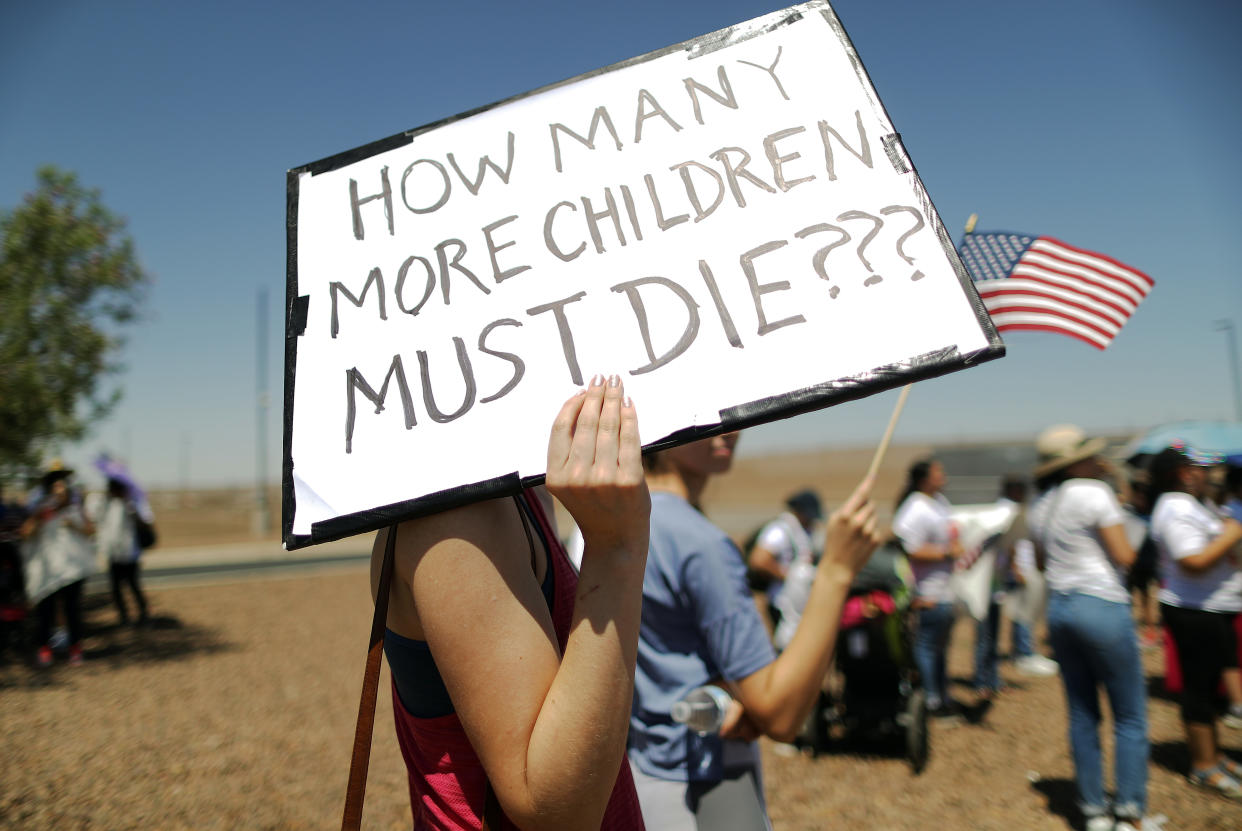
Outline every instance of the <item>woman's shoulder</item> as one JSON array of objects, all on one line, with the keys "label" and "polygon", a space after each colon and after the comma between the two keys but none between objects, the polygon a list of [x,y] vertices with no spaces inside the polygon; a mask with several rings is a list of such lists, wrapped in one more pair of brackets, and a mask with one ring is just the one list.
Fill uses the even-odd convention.
[{"label": "woman's shoulder", "polygon": [[1115,509],[1120,510],[1120,502],[1113,488],[1101,480],[1089,478],[1078,478],[1067,480],[1061,487],[1061,500],[1069,507],[1079,506],[1090,509]]},{"label": "woman's shoulder", "polygon": [[500,560],[510,555],[519,556],[524,563],[529,560],[529,546],[522,528],[521,516],[513,498],[501,497],[472,503],[421,517],[407,519],[377,533],[373,548],[373,563],[377,563],[383,555],[389,534],[394,526],[398,534],[395,545],[395,562],[398,572],[408,572],[431,551],[465,546],[482,551],[491,559]]},{"label": "woman's shoulder", "polygon": [[510,516],[517,516],[513,498],[509,497],[499,497],[475,502],[416,518],[405,520],[400,525],[402,535],[410,535],[416,539],[425,539],[437,540],[445,536],[454,534],[464,529],[475,529],[480,522],[494,521]]},{"label": "woman's shoulder", "polygon": [[652,490],[650,494],[651,502],[651,513],[653,521],[658,517],[674,517],[680,520],[688,520],[696,523],[702,516],[687,500],[677,494],[662,490]]},{"label": "woman's shoulder", "polygon": [[1200,502],[1190,494],[1178,491],[1171,491],[1163,494],[1158,498],[1153,508],[1151,519],[1153,525],[1162,524],[1171,520],[1179,518],[1199,516],[1206,518],[1211,518],[1211,512]]},{"label": "woman's shoulder", "polygon": [[455,605],[462,602],[465,594],[482,595],[493,598],[500,583],[507,584],[516,593],[540,591],[535,574],[543,572],[537,529],[531,528],[529,539],[523,528],[523,517],[513,498],[505,497],[477,502],[421,517],[404,520],[375,534],[371,560],[371,586],[373,598],[378,588],[388,537],[396,529],[392,580],[397,589],[390,597],[389,624],[394,631],[416,640],[424,640],[425,615],[456,614]]},{"label": "woman's shoulder", "polygon": [[920,491],[915,491],[904,499],[895,513],[895,517],[909,518],[926,517],[936,517],[947,514],[951,510],[951,506],[947,499],[938,493],[935,498]]},{"label": "woman's shoulder", "polygon": [[652,500],[651,515],[651,530],[653,539],[660,538],[676,543],[676,547],[688,549],[709,549],[719,545],[734,545],[724,531],[688,502],[679,496],[667,492],[655,491],[651,495]]},{"label": "woman's shoulder", "polygon": [[1098,479],[1090,478],[1074,478],[1065,481],[1062,487],[1063,492],[1102,493],[1113,494],[1112,488],[1104,482]]}]

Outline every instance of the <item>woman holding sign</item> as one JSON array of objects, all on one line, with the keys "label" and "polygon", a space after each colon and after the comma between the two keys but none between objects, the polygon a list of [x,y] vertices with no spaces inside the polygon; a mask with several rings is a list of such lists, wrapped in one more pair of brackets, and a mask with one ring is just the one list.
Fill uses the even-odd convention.
[{"label": "woman holding sign", "polygon": [[[729,433],[648,455],[645,460],[652,501],[650,546],[643,589],[642,624],[628,749],[647,828],[656,831],[763,831],[768,828],[756,739],[760,735],[791,742],[815,704],[830,663],[848,586],[880,541],[867,479],[828,521],[824,551],[800,623],[787,648],[777,657],[747,583],[745,563],[732,540],[700,512],[699,501],[710,477],[729,470],[738,433]],[[705,725],[686,713],[714,705],[718,717]]]},{"label": "woman holding sign", "polygon": [[[548,449],[547,489],[561,501],[583,531],[585,546],[580,577],[575,575],[555,532],[549,497],[538,487],[511,499],[494,499],[397,525],[395,562],[384,647],[393,674],[393,702],[398,740],[408,768],[415,829],[542,829],[599,828],[621,831],[643,828],[630,773],[624,762],[648,534],[649,497],[642,473],[636,411],[618,377],[598,378],[563,405],[553,427]],[[373,555],[373,593],[389,532],[379,533]]]}]

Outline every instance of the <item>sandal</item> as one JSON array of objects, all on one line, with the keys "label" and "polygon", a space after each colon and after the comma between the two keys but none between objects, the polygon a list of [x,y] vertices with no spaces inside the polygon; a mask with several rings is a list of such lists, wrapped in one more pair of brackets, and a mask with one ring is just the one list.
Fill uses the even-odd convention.
[{"label": "sandal", "polygon": [[1194,771],[1188,777],[1188,781],[1194,786],[1215,792],[1229,799],[1242,801],[1242,783],[1225,771],[1223,763],[1203,771]]}]

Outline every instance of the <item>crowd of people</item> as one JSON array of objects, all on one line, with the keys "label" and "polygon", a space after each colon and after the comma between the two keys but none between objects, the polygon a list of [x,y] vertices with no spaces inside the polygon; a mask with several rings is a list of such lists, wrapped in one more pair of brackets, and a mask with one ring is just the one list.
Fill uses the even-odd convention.
[{"label": "crowd of people", "polygon": [[[1153,589],[1128,577],[1142,550],[1157,551],[1159,563],[1145,563],[1147,580],[1159,579],[1160,614],[1182,667],[1181,711],[1192,764],[1190,783],[1228,797],[1242,798],[1237,764],[1219,751],[1217,685],[1238,667],[1235,625],[1242,603],[1242,574],[1237,557],[1242,525],[1224,511],[1242,508],[1238,475],[1231,471],[1229,499],[1210,492],[1207,459],[1185,446],[1170,447],[1150,462],[1149,480],[1134,488],[1103,457],[1104,444],[1064,425],[1039,436],[1032,502],[1024,478],[1007,477],[998,503],[1010,517],[1005,529],[971,548],[956,529],[943,464],[931,458],[912,465],[889,532],[880,523],[867,479],[826,519],[818,495],[802,490],[740,547],[704,514],[701,499],[710,479],[729,471],[739,434],[727,433],[641,456],[635,407],[617,377],[596,379],[563,406],[549,438],[547,487],[398,524],[378,534],[373,555],[373,589],[389,542],[396,556],[384,648],[392,666],[397,735],[409,773],[415,827],[528,828],[769,829],[757,737],[794,741],[822,700],[843,631],[883,606],[884,592],[857,592],[859,575],[886,552],[899,551],[897,590],[909,609],[913,668],[930,713],[949,720],[959,705],[950,694],[944,659],[960,608],[956,577],[988,549],[994,592],[977,618],[974,683],[981,699],[993,697],[1002,687],[996,668],[1002,606],[1012,620],[1011,655],[1022,672],[1062,678],[1079,804],[1090,831],[1148,828],[1146,691],[1138,631],[1149,620],[1133,611],[1131,597]],[[1112,708],[1115,773],[1110,797],[1100,750],[1101,689]],[[548,496],[561,500],[578,527],[573,562],[559,541]],[[1044,608],[1051,660],[1036,647],[1036,626]]]},{"label": "crowd of people", "polygon": [[[1242,801],[1242,765],[1221,751],[1218,730],[1242,727],[1238,629],[1242,604],[1242,469],[1179,442],[1123,471],[1105,457],[1106,443],[1064,424],[1039,435],[1035,469],[1003,477],[996,506],[1006,522],[983,540],[966,538],[947,498],[945,465],[931,457],[912,464],[888,524],[882,522],[867,478],[831,513],[812,489],[800,490],[740,545],[707,517],[701,500],[711,479],[729,472],[740,434],[726,433],[642,455],[636,407],[617,376],[597,378],[560,408],[549,438],[546,486],[393,525],[376,535],[372,587],[378,592],[385,554],[394,558],[383,647],[391,670],[396,737],[407,767],[415,828],[588,828],[684,831],[770,829],[757,738],[795,744],[833,703],[842,667],[863,647],[849,638],[866,619],[889,616],[908,634],[907,666],[933,724],[950,725],[964,707],[951,693],[946,659],[963,609],[961,576],[983,562],[991,572],[986,598],[974,616],[973,687],[980,703],[1002,694],[1000,642],[1008,622],[1009,659],[1021,674],[1061,678],[1078,803],[1087,831],[1151,829],[1146,793],[1149,758],[1144,648],[1166,647],[1166,682],[1178,695],[1192,786]],[[137,565],[154,523],[142,493],[118,477],[94,500],[86,499],[67,468],[51,466],[21,503],[0,501],[0,649],[28,647],[38,667],[83,662],[82,591],[85,580],[106,562],[119,623],[135,622],[123,593],[133,594],[138,625],[150,619]],[[1111,709],[1113,775],[1103,767],[1101,693]],[[576,524],[572,558],[555,526],[554,496]]]},{"label": "crowd of people", "polygon": [[[75,483],[73,470],[54,461],[32,486],[23,500],[0,500],[0,654],[32,652],[36,667],[49,668],[61,652],[71,667],[84,663],[83,592],[86,581],[105,563],[110,575],[112,596],[121,624],[147,625],[150,609],[141,586],[139,566],[142,550],[154,542],[154,519],[147,501],[134,485],[122,478],[108,477],[105,493],[87,495]],[[137,620],[132,619],[122,591],[127,587],[137,607]]]}]

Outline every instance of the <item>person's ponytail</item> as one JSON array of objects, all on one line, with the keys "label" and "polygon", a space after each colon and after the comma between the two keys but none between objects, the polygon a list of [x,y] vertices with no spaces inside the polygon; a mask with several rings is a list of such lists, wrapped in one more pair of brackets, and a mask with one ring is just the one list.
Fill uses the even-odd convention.
[{"label": "person's ponytail", "polygon": [[935,461],[932,457],[915,461],[908,470],[907,479],[904,489],[896,503],[895,510],[900,509],[901,506],[911,494],[920,489],[926,480]]}]

